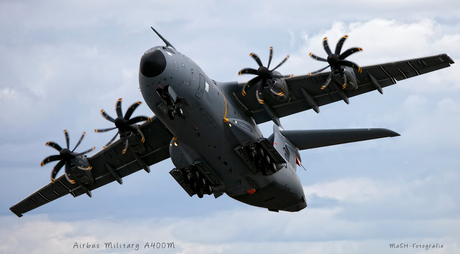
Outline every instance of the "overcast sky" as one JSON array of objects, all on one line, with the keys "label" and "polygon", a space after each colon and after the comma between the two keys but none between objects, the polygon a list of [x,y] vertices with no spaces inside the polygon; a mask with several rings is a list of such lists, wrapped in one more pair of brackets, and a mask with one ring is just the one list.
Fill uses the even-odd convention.
[{"label": "overcast sky", "polygon": [[[233,1],[227,4],[216,1],[13,1],[0,1],[0,214],[0,253],[341,253],[460,253],[460,131],[460,2],[456,0],[340,1],[317,1],[311,4],[300,1]],[[138,87],[139,60],[145,50],[164,43],[149,29],[154,27],[181,52],[194,60],[212,78],[218,81],[246,80],[251,77],[236,75],[243,68],[256,66],[248,54],[255,51],[266,63],[270,46],[274,47],[274,62],[279,62],[288,54],[292,57],[279,69],[282,73],[300,75],[322,68],[325,64],[310,59],[309,51],[323,57],[322,38],[327,35],[332,46],[345,34],[350,35],[343,48],[361,46],[364,50],[349,58],[362,66],[446,53],[456,62],[452,67],[404,81],[385,89],[383,96],[376,92],[350,99],[350,105],[340,102],[322,107],[320,115],[310,111],[283,118],[281,123],[287,129],[384,127],[400,133],[401,137],[302,151],[301,156],[306,169],[298,169],[309,207],[297,213],[274,213],[238,202],[225,195],[217,199],[209,195],[201,199],[189,196],[168,173],[173,167],[169,159],[151,167],[151,174],[141,171],[124,179],[121,186],[115,182],[93,191],[93,198],[66,196],[17,218],[8,208],[48,183],[53,164],[39,167],[41,161],[56,151],[44,145],[49,141],[65,144],[63,129],[69,130],[72,147],[84,130],[88,134],[78,150],[97,146],[98,151],[114,134],[94,133],[93,129],[110,127],[110,123],[101,117],[100,110],[104,109],[113,117],[116,100],[122,96],[124,110],[133,102],[143,100]],[[131,248],[105,249],[106,242],[140,245],[139,250]],[[144,249],[146,243],[174,243],[174,249]],[[101,244],[99,249],[75,249],[74,244]],[[443,248],[430,249],[412,248],[414,243],[418,245],[442,244]],[[136,115],[153,115],[143,103],[136,111]],[[261,126],[265,136],[271,135],[272,122]],[[410,245],[402,250],[390,249],[390,243]]]}]

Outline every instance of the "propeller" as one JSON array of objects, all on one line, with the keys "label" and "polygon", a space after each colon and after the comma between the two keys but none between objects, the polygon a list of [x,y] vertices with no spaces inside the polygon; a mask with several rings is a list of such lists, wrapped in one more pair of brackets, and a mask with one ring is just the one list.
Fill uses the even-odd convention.
[{"label": "propeller", "polygon": [[246,74],[258,75],[246,83],[242,90],[243,97],[246,95],[246,91],[252,87],[260,81],[261,81],[258,86],[256,95],[259,101],[259,103],[263,104],[262,94],[261,92],[264,86],[268,85],[271,89],[274,84],[272,80],[274,78],[283,78],[292,77],[292,75],[283,76],[278,73],[280,72],[273,72],[278,68],[285,63],[289,59],[289,55],[283,60],[274,68],[270,70],[270,65],[272,60],[273,54],[273,47],[270,47],[270,53],[267,67],[263,66],[263,65],[259,57],[254,53],[249,54],[256,62],[259,66],[258,70],[251,68],[245,68],[240,71],[237,75]]},{"label": "propeller", "polygon": [[329,63],[329,65],[315,72],[309,73],[309,75],[315,74],[321,72],[327,68],[331,66],[331,72],[328,77],[326,81],[321,88],[322,90],[326,88],[329,84],[332,78],[334,73],[340,73],[341,77],[344,82],[344,88],[346,83],[346,77],[341,66],[347,66],[351,67],[355,69],[360,73],[362,72],[361,68],[357,64],[352,62],[344,59],[356,52],[362,51],[362,48],[354,47],[349,49],[342,53],[340,53],[343,45],[345,41],[348,37],[348,35],[344,35],[338,42],[335,49],[334,54],[329,47],[326,36],[323,41],[323,46],[325,50],[328,55],[327,59],[322,58],[315,55],[312,53],[308,54],[316,60]]},{"label": "propeller", "polygon": [[128,145],[127,134],[130,132],[136,132],[140,133],[142,137],[141,141],[145,143],[145,138],[140,130],[131,125],[139,122],[149,120],[147,121],[151,121],[151,119],[145,116],[139,116],[132,118],[131,117],[134,111],[142,102],[140,101],[132,104],[126,112],[124,116],[123,115],[121,106],[122,102],[122,98],[119,98],[116,104],[116,108],[117,118],[113,118],[106,113],[102,108],[101,112],[102,116],[109,121],[115,124],[115,127],[103,129],[95,129],[95,132],[105,132],[113,130],[118,128],[118,131],[110,141],[105,145],[107,146],[111,144],[116,138],[119,133],[125,145],[125,146],[122,152],[123,154],[127,151]]},{"label": "propeller", "polygon": [[94,150],[95,147],[80,153],[75,153],[76,148],[79,146],[86,134],[86,132],[83,133],[80,139],[73,150],[70,150],[69,145],[69,135],[67,131],[68,130],[64,130],[66,141],[66,148],[62,148],[61,146],[56,143],[51,141],[46,143],[46,145],[52,147],[58,151],[59,151],[59,155],[52,155],[45,158],[41,163],[42,168],[46,164],[55,161],[59,161],[55,166],[51,174],[51,181],[54,183],[57,174],[61,168],[65,165],[65,175],[68,181],[73,184],[76,182],[70,178],[71,161],[77,156],[80,156],[88,153]]}]

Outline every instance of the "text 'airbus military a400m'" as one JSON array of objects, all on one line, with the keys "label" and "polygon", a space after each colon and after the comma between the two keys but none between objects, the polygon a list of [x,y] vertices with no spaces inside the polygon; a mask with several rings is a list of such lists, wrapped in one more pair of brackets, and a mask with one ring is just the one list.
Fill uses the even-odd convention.
[{"label": "text 'airbus military a400m'", "polygon": [[[323,44],[327,59],[311,54],[312,58],[329,64],[326,68],[301,76],[283,75],[276,70],[290,57],[288,56],[275,67],[271,68],[273,52],[271,47],[266,67],[255,53],[250,54],[258,66],[241,70],[239,74],[256,75],[247,82],[217,82],[209,78],[197,64],[181,53],[152,28],[166,45],[154,47],[146,51],[140,60],[139,83],[143,98],[155,115],[151,118],[141,116],[130,118],[140,102],[132,104],[123,116],[121,98],[116,104],[117,118],[113,118],[102,109],[102,116],[116,125],[112,128],[95,130],[99,132],[119,130],[102,150],[87,158],[85,154],[91,150],[79,153],[69,150],[69,137],[65,131],[67,148],[62,148],[55,142],[45,143],[58,150],[60,154],[47,157],[42,164],[59,161],[52,171],[50,183],[10,208],[18,217],[31,210],[70,193],[75,197],[84,194],[91,196],[91,191],[113,181],[122,184],[122,178],[141,169],[150,172],[149,166],[170,157],[175,167],[169,173],[189,195],[201,198],[206,194],[218,197],[224,193],[240,202],[274,211],[300,211],[307,206],[302,186],[296,172],[297,166],[301,165],[300,150],[380,138],[399,136],[396,132],[385,129],[286,130],[282,128],[280,118],[306,110],[312,109],[319,113],[319,106],[342,100],[348,104],[351,97],[376,90],[382,93],[382,88],[392,85],[398,81],[447,67],[454,63],[448,55],[444,54],[364,67],[345,59],[362,48],[351,48],[341,53],[347,36],[342,37],[332,52],[325,37]],[[257,125],[270,120],[274,122],[272,135],[264,137]],[[66,173],[56,178],[57,173],[63,166]],[[121,138],[114,142],[118,134]],[[330,71],[323,72],[330,66]]]}]

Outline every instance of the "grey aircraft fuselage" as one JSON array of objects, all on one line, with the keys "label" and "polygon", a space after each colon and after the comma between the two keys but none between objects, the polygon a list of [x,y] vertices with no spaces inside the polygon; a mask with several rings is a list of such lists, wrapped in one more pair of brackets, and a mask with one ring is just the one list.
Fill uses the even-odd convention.
[{"label": "grey aircraft fuselage", "polygon": [[[275,211],[300,211],[307,206],[302,186],[296,172],[296,162],[298,151],[295,147],[291,146],[283,148],[292,150],[281,154],[286,162],[279,167],[276,173],[269,175],[254,173],[235,151],[235,147],[240,144],[230,130],[236,125],[242,126],[248,135],[247,140],[257,141],[264,137],[253,119],[245,113],[243,108],[239,106],[231,94],[226,93],[225,85],[235,85],[236,83],[219,83],[209,78],[196,63],[170,46],[158,46],[150,49],[144,53],[140,61],[139,82],[141,91],[144,99],[149,107],[174,136],[170,144],[170,152],[171,160],[177,168],[184,168],[198,161],[204,162],[221,181],[222,187],[213,189],[214,195],[225,193],[229,196],[241,202]],[[163,89],[169,91],[170,100],[161,97],[160,93]],[[176,107],[180,108],[181,112],[177,112]]]}]

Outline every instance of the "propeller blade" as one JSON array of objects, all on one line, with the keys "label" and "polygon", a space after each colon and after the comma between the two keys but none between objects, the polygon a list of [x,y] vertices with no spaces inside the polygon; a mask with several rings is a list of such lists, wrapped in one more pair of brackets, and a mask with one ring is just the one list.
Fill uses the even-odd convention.
[{"label": "propeller blade", "polygon": [[49,142],[48,142],[44,145],[49,146],[50,146],[56,149],[57,151],[61,151],[62,150],[61,146],[60,146],[56,143],[52,141],[51,141]]},{"label": "propeller blade", "polygon": [[56,176],[60,169],[65,165],[65,161],[63,160],[60,161],[60,162],[56,164],[51,174],[51,181],[54,183]]},{"label": "propeller blade", "polygon": [[94,150],[95,150],[96,147],[94,147],[92,148],[80,153],[74,154],[74,156],[80,156],[84,154],[88,153]]},{"label": "propeller blade", "polygon": [[272,68],[271,72],[275,70],[285,63],[289,58],[291,56],[287,55],[285,59],[281,62],[273,69]]},{"label": "propeller blade", "polygon": [[352,54],[363,50],[364,49],[357,47],[353,47],[355,48],[351,48],[342,53],[339,57],[340,60],[342,60],[346,58]]},{"label": "propeller blade", "polygon": [[102,108],[101,113],[105,119],[106,119],[114,123],[115,121],[113,118],[106,113],[105,112]]},{"label": "propeller blade", "polygon": [[110,131],[115,129],[118,127],[111,127],[113,128],[100,129],[96,129],[93,131],[98,132],[102,132],[100,133]]},{"label": "propeller blade", "polygon": [[117,132],[114,136],[104,147],[104,148],[108,146],[115,140],[119,133]]},{"label": "propeller blade", "polygon": [[128,141],[126,131],[124,130],[123,136],[123,140],[125,144],[125,146],[123,150],[122,149],[122,154],[125,154],[128,148]]},{"label": "propeller blade", "polygon": [[50,162],[57,161],[57,160],[61,160],[61,156],[59,155],[52,155],[47,157],[41,162],[40,166],[42,166],[42,167],[46,164]]},{"label": "propeller blade", "polygon": [[259,82],[262,79],[258,76],[254,78],[250,80],[249,80],[243,88],[243,96],[246,95],[246,91]]},{"label": "propeller blade", "polygon": [[66,179],[70,182],[68,183],[75,184],[75,181],[70,178],[71,172],[71,165],[69,161],[66,161],[65,164],[65,175]]},{"label": "propeller blade", "polygon": [[332,72],[331,72],[328,77],[326,81],[321,88],[321,90],[323,90],[330,84],[332,77]]},{"label": "propeller blade", "polygon": [[73,153],[78,146],[79,146],[86,134],[86,132],[83,132],[83,133],[80,139],[72,151]]},{"label": "propeller blade", "polygon": [[128,123],[125,124],[129,125],[143,121],[147,121],[151,119],[145,116],[138,116],[133,118],[126,122]]},{"label": "propeller blade", "polygon": [[122,98],[119,98],[116,104],[116,112],[118,117],[123,117],[122,112],[121,104],[122,102]]},{"label": "propeller blade", "polygon": [[336,46],[335,53],[336,55],[340,55],[341,50],[343,45],[345,41],[348,37],[348,35],[346,35],[342,37],[339,41]]},{"label": "propeller blade", "polygon": [[321,57],[319,57],[313,54],[314,53],[309,53],[310,57],[314,58],[316,60],[324,62],[327,62],[327,60]]},{"label": "propeller blade", "polygon": [[326,36],[323,40],[323,46],[325,50],[328,55],[328,56],[332,54],[331,50],[330,49],[328,43],[327,38]]},{"label": "propeller blade", "polygon": [[250,56],[256,61],[259,66],[260,67],[264,66],[263,65],[260,59],[255,53],[251,53]]},{"label": "propeller blade", "polygon": [[269,58],[268,62],[267,69],[269,69],[272,59],[273,55],[273,48],[271,45],[270,50]]},{"label": "propeller blade", "polygon": [[67,149],[71,150],[70,149],[70,147],[69,143],[70,143],[69,139],[69,135],[66,129],[64,129],[64,132],[66,141]]},{"label": "propeller blade", "polygon": [[360,74],[362,72],[361,68],[355,63],[351,62],[352,61],[343,60],[339,60],[339,64],[344,66],[348,66],[353,68],[357,70]]},{"label": "propeller blade", "polygon": [[130,118],[132,114],[135,110],[142,102],[140,101],[137,102],[132,104],[127,111],[124,117],[124,119],[128,121]]},{"label": "propeller blade", "polygon": [[330,67],[329,65],[321,69],[314,72],[309,73],[306,75],[313,75],[317,73],[319,73]]},{"label": "propeller blade", "polygon": [[346,88],[347,80],[345,73],[343,71],[341,72],[342,84],[342,89],[345,89]]},{"label": "propeller blade", "polygon": [[264,104],[263,95],[263,83],[260,83],[257,88],[256,92],[256,96],[259,103],[260,104]]},{"label": "propeller blade", "polygon": [[238,74],[238,75],[245,74],[251,74],[258,75],[258,71],[254,69],[250,68],[244,68],[246,69],[242,69]]}]

